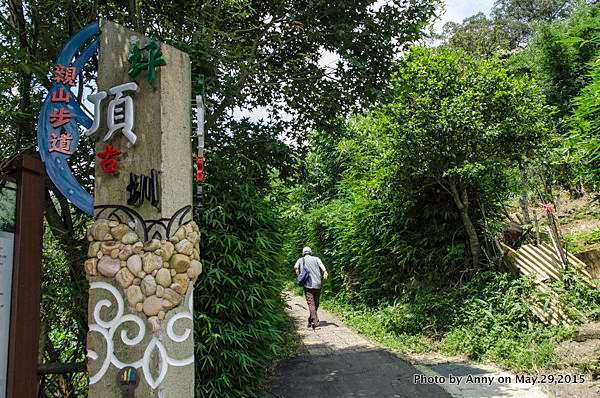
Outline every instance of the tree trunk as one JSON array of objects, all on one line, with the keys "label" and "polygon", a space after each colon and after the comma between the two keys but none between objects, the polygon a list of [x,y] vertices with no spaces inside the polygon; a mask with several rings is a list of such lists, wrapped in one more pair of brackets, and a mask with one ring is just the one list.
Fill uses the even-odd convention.
[{"label": "tree trunk", "polygon": [[527,191],[529,184],[527,172],[520,163],[520,170],[522,187],[519,201],[519,205],[521,209],[522,218],[524,223],[530,225],[532,222],[529,211],[529,196]]},{"label": "tree trunk", "polygon": [[521,209],[521,213],[523,218],[523,222],[526,224],[531,224],[532,222],[529,212],[528,204],[529,200],[527,191],[523,190],[521,193],[519,201],[519,205]]},{"label": "tree trunk", "polygon": [[449,181],[450,190],[453,199],[459,211],[468,239],[472,263],[476,268],[479,264],[479,260],[481,248],[479,239],[477,232],[469,214],[469,201],[466,187],[462,184],[460,182],[458,187],[455,179],[451,178]]}]

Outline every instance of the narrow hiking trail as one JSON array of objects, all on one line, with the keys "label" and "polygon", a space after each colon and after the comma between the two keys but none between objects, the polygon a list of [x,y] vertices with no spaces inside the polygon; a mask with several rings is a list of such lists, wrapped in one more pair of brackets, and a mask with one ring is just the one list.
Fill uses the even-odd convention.
[{"label": "narrow hiking trail", "polygon": [[[387,398],[472,397],[543,398],[547,397],[538,386],[514,383],[514,375],[489,367],[459,362],[454,363],[410,358],[402,358],[397,354],[380,346],[345,326],[341,320],[327,311],[318,310],[322,326],[315,331],[307,328],[306,321],[308,314],[306,303],[303,297],[287,294],[288,311],[297,324],[302,343],[297,356],[280,364],[275,381],[266,395],[279,398],[299,398],[376,397]],[[457,376],[464,376],[463,381],[457,385],[448,383],[438,384],[414,383],[415,377],[436,377],[445,376],[447,381],[450,374]],[[500,376],[512,376],[513,383],[501,384],[494,382],[487,384],[465,383],[468,374],[479,377],[485,376],[495,381]]]}]

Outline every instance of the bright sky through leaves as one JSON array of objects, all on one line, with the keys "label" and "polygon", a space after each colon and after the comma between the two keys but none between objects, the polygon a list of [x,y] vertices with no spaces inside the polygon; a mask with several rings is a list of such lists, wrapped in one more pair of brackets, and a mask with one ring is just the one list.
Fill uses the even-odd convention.
[{"label": "bright sky through leaves", "polygon": [[[436,21],[434,28],[437,33],[441,32],[443,26],[447,21],[460,22],[464,19],[479,12],[483,12],[489,15],[494,2],[494,0],[445,0],[445,11],[440,20]],[[236,118],[240,119],[244,117],[250,118],[250,120],[255,121],[262,119],[264,120],[268,119],[268,110],[264,108],[257,108],[252,110],[244,110],[236,109],[234,112]],[[327,64],[335,61],[335,54],[324,54],[322,61]]]}]

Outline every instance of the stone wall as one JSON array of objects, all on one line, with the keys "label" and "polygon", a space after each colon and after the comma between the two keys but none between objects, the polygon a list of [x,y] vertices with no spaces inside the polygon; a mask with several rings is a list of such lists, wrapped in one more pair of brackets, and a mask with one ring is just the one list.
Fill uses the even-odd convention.
[{"label": "stone wall", "polygon": [[[160,396],[160,392],[166,393],[161,385],[170,377],[173,367],[184,367],[193,376],[193,357],[177,357],[193,350],[193,333],[192,306],[193,284],[202,272],[202,267],[199,261],[199,229],[193,221],[179,227],[169,239],[142,241],[136,232],[127,225],[114,220],[98,219],[88,231],[87,237],[90,242],[87,259],[84,266],[90,285],[90,299],[88,349],[88,368],[90,376],[90,389],[94,396],[119,396],[114,384],[117,370],[129,365],[137,369],[141,380],[135,396],[141,397]],[[193,391],[177,391],[182,397],[193,396]],[[182,369],[177,369],[179,378]],[[163,396],[171,396],[172,391]],[[106,376],[107,372],[116,374]]]}]

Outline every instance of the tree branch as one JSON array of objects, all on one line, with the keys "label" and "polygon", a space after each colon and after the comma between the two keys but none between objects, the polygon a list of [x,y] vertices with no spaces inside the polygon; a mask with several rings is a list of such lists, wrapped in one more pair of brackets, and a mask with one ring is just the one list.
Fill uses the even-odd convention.
[{"label": "tree branch", "polygon": [[86,371],[86,362],[64,363],[59,363],[55,362],[53,363],[43,363],[38,365],[38,375],[53,374],[61,374],[80,373]]}]

